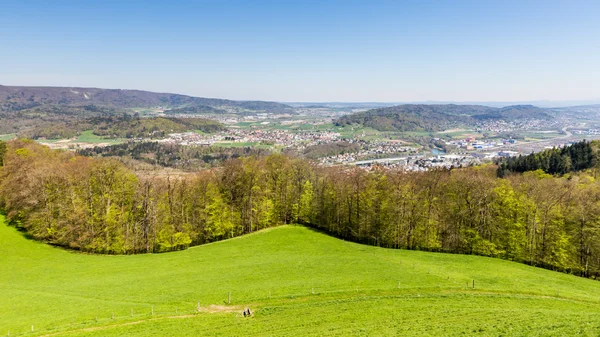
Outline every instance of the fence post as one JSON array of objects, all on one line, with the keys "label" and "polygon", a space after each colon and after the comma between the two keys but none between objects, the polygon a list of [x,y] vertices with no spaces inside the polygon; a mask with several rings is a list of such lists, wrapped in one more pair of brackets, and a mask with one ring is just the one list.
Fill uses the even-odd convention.
[{"label": "fence post", "polygon": [[232,303],[231,302],[231,292],[229,292],[228,297],[228,304]]}]

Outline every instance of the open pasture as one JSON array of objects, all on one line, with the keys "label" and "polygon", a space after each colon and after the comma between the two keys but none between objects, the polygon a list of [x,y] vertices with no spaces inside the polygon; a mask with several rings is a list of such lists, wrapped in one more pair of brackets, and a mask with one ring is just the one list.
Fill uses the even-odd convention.
[{"label": "open pasture", "polygon": [[[98,336],[297,335],[433,335],[466,335],[478,333],[482,335],[597,335],[600,331],[600,282],[502,260],[483,257],[387,249],[346,242],[300,226],[283,226],[233,239],[170,253],[123,256],[90,255],[65,250],[27,239],[17,229],[0,224],[0,335],[21,336]],[[252,310],[253,316],[247,319],[241,314],[244,307]]]}]

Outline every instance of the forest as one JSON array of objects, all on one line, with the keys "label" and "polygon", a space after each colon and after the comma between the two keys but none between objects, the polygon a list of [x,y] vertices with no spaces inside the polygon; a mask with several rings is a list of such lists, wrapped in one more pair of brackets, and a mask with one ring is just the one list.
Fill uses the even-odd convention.
[{"label": "forest", "polygon": [[183,175],[152,177],[137,174],[117,159],[84,157],[70,152],[52,150],[29,140],[14,140],[1,145],[0,204],[11,224],[23,229],[32,237],[52,244],[88,252],[112,254],[125,254],[169,251],[241,235],[285,223],[302,223],[343,239],[384,247],[483,255],[507,259],[593,278],[600,276],[600,183],[595,179],[598,167],[559,176],[547,174],[541,170],[507,174],[502,178],[497,178],[497,166],[492,164],[448,171],[411,172],[376,170],[368,172],[356,167],[319,167],[307,160],[280,155],[250,156],[228,160],[220,167]]},{"label": "forest", "polygon": [[139,114],[116,113],[64,122],[58,121],[37,122],[35,126],[19,133],[19,137],[34,139],[64,139],[76,137],[86,130],[91,130],[94,135],[101,136],[105,138],[164,138],[170,133],[177,133],[197,130],[208,133],[221,131],[225,129],[221,123],[212,120],[201,118],[182,118],[166,117],[140,118]]},{"label": "forest", "polygon": [[93,134],[109,138],[164,138],[170,133],[179,133],[194,130],[198,130],[208,133],[225,130],[225,128],[221,123],[211,120],[203,118],[165,118],[161,117],[147,118],[141,118],[135,115],[122,114],[124,115],[98,117],[92,118],[90,122],[93,126]]},{"label": "forest", "polygon": [[525,156],[511,157],[505,159],[499,162],[498,171],[498,176],[501,177],[511,172],[522,172],[538,170],[542,170],[547,173],[562,175],[571,172],[579,171],[590,168],[596,165],[597,157],[594,153],[593,144],[584,140],[565,147],[559,148],[548,149],[537,153],[533,153]]}]

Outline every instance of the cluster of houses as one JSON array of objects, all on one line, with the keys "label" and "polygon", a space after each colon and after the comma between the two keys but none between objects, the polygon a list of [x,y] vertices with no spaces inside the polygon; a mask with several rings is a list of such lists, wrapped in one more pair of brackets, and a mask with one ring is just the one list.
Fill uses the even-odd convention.
[{"label": "cluster of houses", "polygon": [[291,132],[287,130],[271,130],[249,129],[237,129],[231,128],[226,131],[214,134],[205,135],[192,132],[169,134],[169,137],[160,141],[160,142],[184,145],[212,145],[219,142],[238,143],[266,143],[280,146],[290,148],[302,149],[308,146],[327,143],[337,141],[340,137],[339,133],[329,132],[308,131],[304,132]]},{"label": "cluster of houses", "polygon": [[187,132],[183,133],[173,133],[168,135],[169,137],[158,141],[158,142],[165,143],[183,145],[197,145],[206,146],[214,144],[216,142],[224,139],[224,136],[220,135],[214,135],[209,137],[193,132]]},{"label": "cluster of houses", "polygon": [[538,130],[548,130],[560,128],[562,125],[562,121],[555,119],[549,120],[529,119],[527,120],[520,120],[507,122],[503,120],[488,120],[477,124],[478,131],[487,131],[499,133],[510,132],[521,130],[519,131]]},{"label": "cluster of houses", "polygon": [[226,132],[235,142],[266,142],[290,148],[302,149],[307,146],[309,146],[337,141],[340,137],[340,133],[330,132],[313,131],[297,132],[291,132],[285,129],[279,130],[241,129],[231,129]]}]

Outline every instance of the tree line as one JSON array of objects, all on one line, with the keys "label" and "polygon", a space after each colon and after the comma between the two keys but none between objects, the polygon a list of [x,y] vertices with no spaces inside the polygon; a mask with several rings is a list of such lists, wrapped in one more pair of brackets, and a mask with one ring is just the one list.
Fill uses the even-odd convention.
[{"label": "tree line", "polygon": [[595,178],[597,168],[561,176],[553,176],[539,170],[497,178],[497,165],[488,165],[461,169],[414,172],[375,170],[368,172],[356,167],[319,167],[306,160],[275,154],[260,157],[250,156],[226,161],[221,167],[176,177],[148,177],[137,175],[116,159],[90,158],[67,152],[51,150],[32,141],[17,140],[8,142],[0,163],[0,204],[11,224],[23,228],[34,238],[58,245],[89,252],[124,254],[169,251],[232,237],[287,223],[303,223],[344,239],[385,247],[484,255],[507,259],[590,277],[600,276],[600,184]]},{"label": "tree line", "polygon": [[221,165],[225,160],[254,155],[261,156],[270,153],[269,149],[250,147],[197,146],[185,146],[178,144],[151,142],[129,142],[125,143],[102,147],[96,147],[78,150],[77,154],[92,157],[119,157],[123,158],[130,157],[135,160],[139,161],[152,165],[157,165],[163,167],[170,167],[185,170],[196,170]]}]

